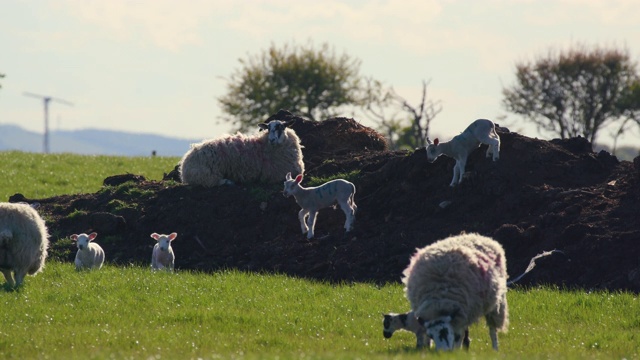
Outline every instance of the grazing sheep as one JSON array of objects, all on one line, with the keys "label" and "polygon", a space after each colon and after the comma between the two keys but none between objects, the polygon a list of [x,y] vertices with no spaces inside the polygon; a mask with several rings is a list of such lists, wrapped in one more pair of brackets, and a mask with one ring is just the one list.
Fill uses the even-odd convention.
[{"label": "grazing sheep", "polygon": [[91,269],[100,269],[103,264],[105,255],[103,250],[98,244],[92,241],[99,235],[95,232],[88,235],[84,233],[78,234],[74,234],[70,236],[71,240],[77,241],[78,250],[75,259],[76,270]]},{"label": "grazing sheep", "polygon": [[177,237],[177,233],[174,232],[168,235],[153,233],[150,236],[158,242],[154,246],[152,254],[152,269],[157,270],[163,270],[173,271],[174,267],[175,256],[173,250],[171,246],[171,242]]},{"label": "grazing sheep", "polygon": [[179,164],[181,180],[184,184],[205,186],[210,187],[238,182],[242,183],[254,181],[272,183],[279,181],[288,172],[304,173],[303,156],[300,141],[294,130],[287,128],[295,121],[285,122],[274,120],[268,123],[259,124],[260,129],[268,130],[267,132],[253,136],[246,136],[240,133],[202,142],[191,146],[190,150],[184,155]]},{"label": "grazing sheep", "polygon": [[285,178],[283,194],[286,197],[293,195],[296,201],[302,208],[299,212],[298,216],[303,234],[307,233],[307,238],[310,239],[314,237],[314,231],[317,214],[320,209],[328,207],[337,202],[345,214],[346,218],[344,227],[347,232],[352,230],[355,214],[357,207],[354,200],[356,190],[354,184],[348,181],[341,179],[332,180],[316,187],[303,188],[300,184],[303,178],[302,174],[297,175],[295,179],[292,179],[291,173],[287,173]]},{"label": "grazing sheep", "polygon": [[43,269],[49,244],[47,228],[44,221],[33,207],[27,204],[0,203],[0,268],[9,286],[13,288],[21,285],[26,275],[35,275]]},{"label": "grazing sheep", "polygon": [[456,136],[450,141],[440,143],[437,137],[433,143],[427,138],[428,144],[426,150],[428,161],[433,162],[441,155],[446,155],[455,159],[456,163],[453,170],[453,178],[450,184],[451,187],[461,183],[465,170],[467,158],[472,151],[479,147],[481,143],[489,145],[486,153],[486,157],[493,156],[493,161],[499,160],[500,142],[500,138],[495,130],[495,125],[492,121],[485,119],[478,119],[471,123],[461,134]]},{"label": "grazing sheep", "polygon": [[[420,348],[424,346],[425,342],[424,337],[427,339],[426,343],[428,348],[431,342],[430,338],[426,337],[426,329],[420,324],[413,311],[398,314],[394,313],[383,314],[384,318],[383,325],[383,334],[386,339],[392,337],[393,333],[398,330],[405,330],[415,333],[417,338],[417,347]],[[561,254],[567,256],[563,251],[555,249],[549,251],[545,251],[533,257],[524,272],[515,278],[506,282],[507,287],[514,285],[517,282],[536,267],[536,260],[554,254]],[[470,340],[468,336],[468,328],[465,331],[465,337],[463,340],[463,346],[467,349],[469,348]]]},{"label": "grazing sheep", "polygon": [[417,250],[411,259],[409,265],[404,271],[405,294],[421,324],[425,327],[427,334],[435,343],[436,349],[450,350],[461,347],[467,328],[481,317],[485,317],[494,349],[498,350],[497,330],[507,331],[508,319],[506,258],[502,246],[492,239],[474,233],[453,236]]}]

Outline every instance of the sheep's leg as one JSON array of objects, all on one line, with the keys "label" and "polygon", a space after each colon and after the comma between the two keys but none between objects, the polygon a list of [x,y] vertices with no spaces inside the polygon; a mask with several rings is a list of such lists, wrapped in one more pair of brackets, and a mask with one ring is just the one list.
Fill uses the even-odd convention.
[{"label": "sheep's leg", "polygon": [[346,217],[345,223],[344,227],[346,232],[348,232],[352,230],[353,220],[354,222],[354,216],[355,210],[350,206],[348,201],[344,202],[340,202],[340,206],[344,213]]},{"label": "sheep's leg", "polygon": [[19,270],[15,271],[15,285],[16,287],[21,285],[23,282],[27,272],[26,270]]},{"label": "sheep's leg", "polygon": [[426,346],[428,348],[430,347],[431,343],[431,339],[429,338],[428,337],[425,329],[421,329],[416,332],[417,343],[416,348],[420,349]]},{"label": "sheep's leg", "polygon": [[310,211],[309,213],[309,217],[307,220],[307,225],[309,229],[307,234],[307,238],[310,239],[314,237],[314,231],[316,219],[318,211]]},{"label": "sheep's leg", "polygon": [[11,286],[9,287],[14,287],[15,285],[14,279],[13,278],[12,273],[10,269],[2,269],[2,272],[6,280],[6,282]]},{"label": "sheep's leg", "polygon": [[308,228],[306,222],[306,217],[308,213],[305,209],[303,209],[299,211],[298,216],[300,222],[302,233],[302,234],[306,234],[308,232]]},{"label": "sheep's leg", "polygon": [[496,351],[498,351],[498,345],[497,330],[495,326],[490,326],[489,328],[489,332],[492,344],[493,349]]}]

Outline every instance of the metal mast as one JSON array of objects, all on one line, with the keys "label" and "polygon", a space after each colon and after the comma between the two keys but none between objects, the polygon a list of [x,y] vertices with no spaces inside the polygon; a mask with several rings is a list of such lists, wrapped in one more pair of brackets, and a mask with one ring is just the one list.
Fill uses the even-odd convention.
[{"label": "metal mast", "polygon": [[53,100],[73,107],[73,103],[67,101],[62,99],[54,98],[50,96],[45,96],[31,93],[27,92],[24,92],[23,95],[42,99],[44,104],[44,132],[43,153],[49,153],[49,115],[48,113],[49,103]]}]

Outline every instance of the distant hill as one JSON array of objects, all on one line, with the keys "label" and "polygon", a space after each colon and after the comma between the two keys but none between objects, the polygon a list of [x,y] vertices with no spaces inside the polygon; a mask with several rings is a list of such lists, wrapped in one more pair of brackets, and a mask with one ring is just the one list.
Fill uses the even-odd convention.
[{"label": "distant hill", "polygon": [[[93,155],[142,156],[150,155],[155,149],[157,156],[181,156],[188,150],[191,143],[198,142],[202,139],[180,139],[151,134],[131,133],[108,130],[87,129],[83,130],[65,131],[54,131],[50,133],[49,143],[50,153],[69,153]],[[0,124],[0,151],[15,150],[30,152],[43,152],[43,134],[26,130],[16,125]]]}]

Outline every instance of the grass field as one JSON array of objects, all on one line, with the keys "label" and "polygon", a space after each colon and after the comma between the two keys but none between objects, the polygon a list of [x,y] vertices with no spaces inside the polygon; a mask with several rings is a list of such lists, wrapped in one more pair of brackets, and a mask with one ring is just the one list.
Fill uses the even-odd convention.
[{"label": "grass field", "polygon": [[[508,293],[511,321],[508,334],[499,334],[500,350],[497,354],[491,348],[488,332],[483,320],[471,328],[471,350],[445,354],[415,349],[414,334],[399,332],[389,340],[382,337],[382,312],[405,311],[408,307],[400,284],[377,285],[364,283],[336,285],[273,274],[243,273],[231,270],[210,274],[181,271],[173,274],[152,272],[147,266],[116,267],[108,264],[99,271],[76,272],[72,264],[49,261],[43,272],[34,277],[27,277],[23,286],[17,290],[0,289],[0,359],[422,359],[426,358],[477,359],[640,359],[640,301],[635,293],[567,291],[553,288],[515,289]],[[144,175],[157,180],[175,165],[177,158],[130,158],[0,153],[0,186],[4,199],[18,191],[31,198],[98,191],[105,177],[126,172]]]}]

